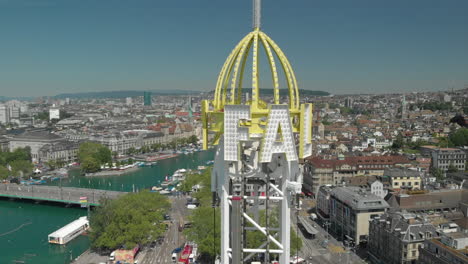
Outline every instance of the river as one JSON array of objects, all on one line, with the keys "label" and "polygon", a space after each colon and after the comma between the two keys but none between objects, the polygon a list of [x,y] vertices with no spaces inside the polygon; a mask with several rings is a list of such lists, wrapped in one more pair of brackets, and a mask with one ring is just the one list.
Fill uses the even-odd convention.
[{"label": "river", "polygon": [[[47,242],[47,235],[81,216],[86,215],[86,210],[78,208],[68,208],[58,205],[37,204],[29,202],[0,200],[0,263],[38,263],[59,264],[70,263],[70,257],[75,258],[89,247],[89,239],[85,236],[81,236],[72,241],[65,246],[52,245]],[[205,165],[207,161],[214,159],[214,150],[182,155],[169,159],[158,161],[156,166],[142,168],[137,171],[118,176],[83,177],[79,175],[78,171],[72,171],[68,179],[64,179],[61,184],[65,186],[123,191],[139,190],[161,184],[164,179],[165,175],[171,175],[175,170],[183,168],[188,169],[193,169],[200,165]],[[50,185],[59,185],[60,182],[55,182]]]}]

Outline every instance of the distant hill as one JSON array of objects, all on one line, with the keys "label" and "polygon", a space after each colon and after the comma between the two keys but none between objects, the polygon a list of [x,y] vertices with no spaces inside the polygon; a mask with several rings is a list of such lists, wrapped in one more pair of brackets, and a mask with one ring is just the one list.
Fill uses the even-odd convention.
[{"label": "distant hill", "polygon": [[[74,99],[91,98],[121,98],[143,96],[144,91],[142,90],[137,91],[131,90],[127,90],[125,91],[113,91],[93,92],[71,93],[64,93],[53,96],[50,98],[61,99],[70,98]],[[179,90],[175,89],[176,90],[148,90],[154,95],[197,95],[203,93],[207,93],[201,91]],[[330,93],[323,91],[316,91],[310,90],[300,89],[300,96],[329,96]],[[20,100],[30,101],[34,99],[34,97],[12,97],[0,96],[0,101],[6,101],[15,99]],[[273,95],[273,89],[261,88],[260,90],[260,94],[267,95]],[[280,89],[280,95],[283,96],[287,95],[288,91],[287,89]],[[244,88],[242,93],[251,93],[251,88]],[[210,94],[214,93],[214,89],[208,93]]]},{"label": "distant hill", "polygon": [[[311,90],[299,89],[299,92],[300,96],[328,96],[331,94],[330,93],[323,91],[317,91]],[[260,94],[263,95],[273,95],[273,93],[274,89],[266,88],[260,88]],[[287,96],[288,94],[288,89],[280,89],[280,96]],[[243,88],[242,93],[250,93],[251,95],[251,88]],[[213,89],[210,93],[214,93]]]},{"label": "distant hill", "polygon": [[[59,94],[53,97],[58,99],[71,98],[121,98],[130,97],[143,96],[144,91],[133,91],[127,90],[129,91],[114,91],[94,92],[72,93],[67,93]],[[182,95],[199,94],[202,92],[197,91],[179,90],[147,90],[154,95]]]}]

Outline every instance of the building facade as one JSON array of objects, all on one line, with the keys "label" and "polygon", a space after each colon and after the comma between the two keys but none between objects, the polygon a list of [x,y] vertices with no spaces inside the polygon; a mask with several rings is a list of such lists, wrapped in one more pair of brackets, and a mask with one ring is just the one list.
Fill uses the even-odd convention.
[{"label": "building facade", "polygon": [[423,264],[464,264],[468,263],[468,234],[460,232],[454,232],[456,233],[443,234],[439,239],[435,238],[424,242],[424,246],[419,248],[420,255],[418,263]]},{"label": "building facade", "polygon": [[440,149],[435,149],[431,152],[432,160],[432,167],[435,168],[442,169],[443,171],[447,171],[451,165],[460,171],[464,171],[465,169],[467,158],[467,153],[462,150],[454,148],[438,148]]},{"label": "building facade", "polygon": [[374,195],[367,190],[357,187],[336,187],[331,189],[330,194],[330,218],[331,230],[344,241],[346,240],[352,245],[356,245],[367,242],[369,233],[369,221],[385,212],[389,206],[386,201],[379,197]]},{"label": "building facade", "polygon": [[404,169],[400,168],[389,168],[384,171],[383,179],[385,177],[388,181],[391,189],[397,190],[402,189],[418,189],[418,190],[422,189],[422,180],[421,173],[413,170]]},{"label": "building facade", "polygon": [[403,167],[411,163],[406,157],[393,155],[395,156],[359,156],[341,157],[334,159],[326,159],[322,157],[313,157],[305,159],[304,170],[303,187],[306,192],[317,193],[319,187],[323,185],[337,185],[341,184],[350,178],[357,176],[382,176],[387,168]]},{"label": "building facade", "polygon": [[398,212],[396,213],[387,213],[370,221],[368,251],[371,263],[380,264],[410,264],[417,263],[419,256],[419,249],[423,244],[426,239],[431,239],[439,236],[435,227],[430,223],[426,222],[415,214]]}]

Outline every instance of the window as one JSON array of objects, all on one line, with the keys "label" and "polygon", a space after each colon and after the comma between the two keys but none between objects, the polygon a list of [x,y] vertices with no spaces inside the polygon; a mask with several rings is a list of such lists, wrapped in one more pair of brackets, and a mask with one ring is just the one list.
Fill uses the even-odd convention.
[{"label": "window", "polygon": [[419,182],[415,182],[414,185],[419,185]]}]

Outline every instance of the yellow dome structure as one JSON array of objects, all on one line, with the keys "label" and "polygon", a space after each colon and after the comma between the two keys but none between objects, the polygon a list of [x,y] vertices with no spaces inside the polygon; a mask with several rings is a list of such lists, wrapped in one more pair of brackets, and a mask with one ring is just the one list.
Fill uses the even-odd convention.
[{"label": "yellow dome structure", "polygon": [[[263,46],[269,62],[269,70],[270,68],[274,92],[274,104],[280,104],[278,69],[275,60],[275,54],[278,59],[285,76],[286,82],[289,92],[289,104],[291,110],[299,108],[299,90],[294,72],[287,58],[275,42],[268,36],[258,28],[256,28],[244,37],[231,52],[224,64],[218,77],[213,103],[215,110],[222,110],[225,104],[241,104],[243,78],[245,74],[246,63],[249,56],[249,51],[252,50],[252,102],[251,100],[252,110],[258,110],[266,108],[260,105],[259,74],[259,60],[260,46]],[[228,92],[228,85],[230,88]]]},{"label": "yellow dome structure", "polygon": [[[273,99],[272,103],[275,105],[284,104],[288,105],[293,128],[294,132],[300,132],[302,116],[304,116],[304,111],[308,111],[312,115],[312,106],[306,107],[300,104],[299,89],[293,69],[289,61],[283,52],[275,42],[266,34],[260,30],[260,7],[256,7],[254,2],[254,6],[253,31],[247,34],[235,47],[231,52],[223,65],[218,77],[213,100],[203,100],[202,105],[203,141],[204,149],[208,149],[208,145],[216,145],[220,137],[223,133],[223,114],[225,105],[250,105],[251,121],[242,125],[249,128],[249,133],[257,135],[263,134],[269,112],[269,106],[260,96],[260,88],[259,57],[263,50],[268,62],[268,68],[271,73],[271,82],[273,85]],[[251,91],[252,95],[251,100],[242,101],[242,94],[243,84],[245,76],[251,76]],[[288,102],[280,102],[280,78],[285,81],[288,91]],[[208,135],[210,132],[215,134],[210,142]],[[247,67],[247,63],[252,57],[251,66]],[[251,74],[246,70],[251,70]]]}]

